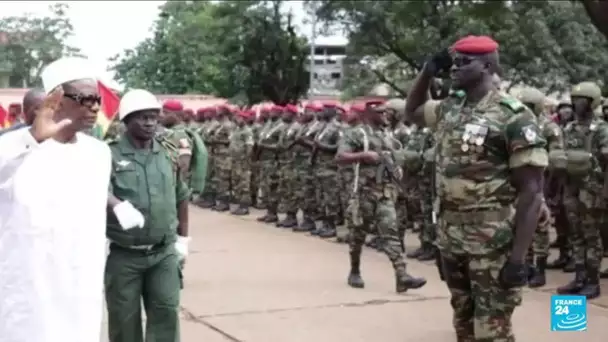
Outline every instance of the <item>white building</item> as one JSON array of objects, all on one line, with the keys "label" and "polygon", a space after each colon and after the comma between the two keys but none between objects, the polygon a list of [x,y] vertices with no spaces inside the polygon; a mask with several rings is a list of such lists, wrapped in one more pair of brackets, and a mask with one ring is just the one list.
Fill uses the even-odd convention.
[{"label": "white building", "polygon": [[[340,91],[343,75],[343,62],[346,57],[346,51],[347,39],[339,37],[318,37],[315,39],[312,72],[312,83],[309,92],[309,96],[325,96],[340,97]],[[310,59],[306,70],[310,72],[311,65]]]}]

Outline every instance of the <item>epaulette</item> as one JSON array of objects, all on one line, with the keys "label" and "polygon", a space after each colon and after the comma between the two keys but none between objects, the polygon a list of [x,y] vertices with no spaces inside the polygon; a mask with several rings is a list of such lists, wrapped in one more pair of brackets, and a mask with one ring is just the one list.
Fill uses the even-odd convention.
[{"label": "epaulette", "polygon": [[179,147],[175,145],[172,141],[165,136],[163,135],[157,135],[155,138],[158,143],[167,151],[168,156],[175,167],[179,167],[178,155],[179,151]]},{"label": "epaulette", "polygon": [[512,97],[504,97],[498,102],[502,105],[506,107],[515,113],[518,113],[526,109],[525,105],[518,100]]}]

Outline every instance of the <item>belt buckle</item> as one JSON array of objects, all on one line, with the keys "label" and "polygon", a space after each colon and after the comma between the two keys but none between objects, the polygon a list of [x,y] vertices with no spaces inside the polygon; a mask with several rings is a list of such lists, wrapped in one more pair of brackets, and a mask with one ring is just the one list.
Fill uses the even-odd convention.
[{"label": "belt buckle", "polygon": [[156,245],[142,245],[138,246],[131,246],[132,249],[145,251],[149,251]]}]

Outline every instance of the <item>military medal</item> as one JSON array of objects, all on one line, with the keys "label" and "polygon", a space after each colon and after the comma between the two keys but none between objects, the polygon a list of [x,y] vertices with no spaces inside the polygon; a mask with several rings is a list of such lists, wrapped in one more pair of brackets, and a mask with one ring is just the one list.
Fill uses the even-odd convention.
[{"label": "military medal", "polygon": [[470,136],[471,135],[467,132],[465,132],[462,137],[462,140],[466,142],[467,141],[469,140]]},{"label": "military medal", "polygon": [[461,150],[464,152],[468,152],[469,150],[469,145],[465,143],[461,145]]},{"label": "military medal", "polygon": [[475,137],[471,137],[468,139],[468,143],[470,144],[474,144],[475,140]]},{"label": "military medal", "polygon": [[483,145],[484,139],[483,137],[478,137],[475,141],[475,145],[479,146]]}]

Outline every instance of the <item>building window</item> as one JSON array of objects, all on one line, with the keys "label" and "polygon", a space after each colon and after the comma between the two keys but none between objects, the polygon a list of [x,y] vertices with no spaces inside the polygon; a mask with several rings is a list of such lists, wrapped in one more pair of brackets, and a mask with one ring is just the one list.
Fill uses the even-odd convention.
[{"label": "building window", "polygon": [[339,73],[331,73],[331,78],[335,80],[339,80],[341,78],[341,74]]}]

